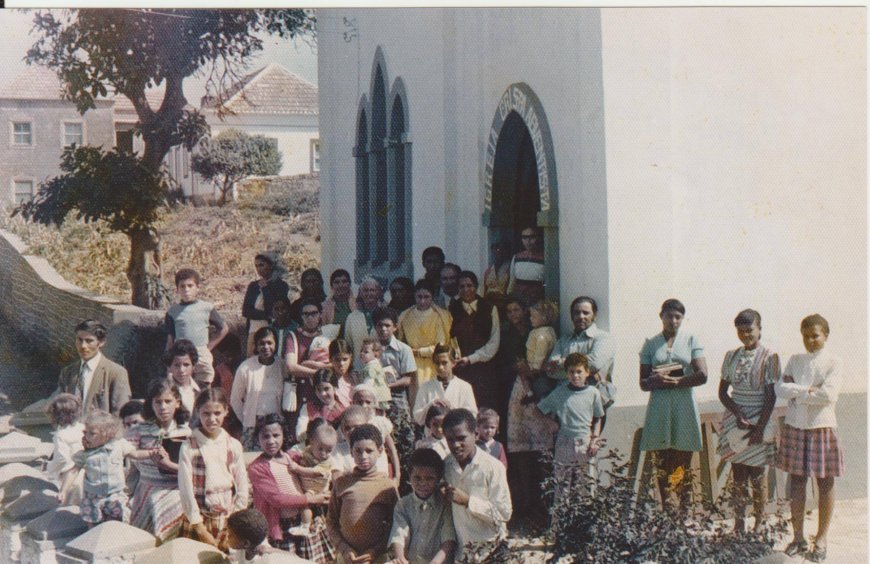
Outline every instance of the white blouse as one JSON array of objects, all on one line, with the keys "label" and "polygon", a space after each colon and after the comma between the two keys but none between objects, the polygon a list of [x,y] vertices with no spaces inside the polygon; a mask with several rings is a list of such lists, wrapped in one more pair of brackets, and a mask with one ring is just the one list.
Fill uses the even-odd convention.
[{"label": "white blouse", "polygon": [[[824,348],[819,352],[793,355],[789,360],[783,372],[783,378],[775,383],[776,396],[789,400],[785,423],[798,429],[837,428],[835,409],[837,398],[842,382],[842,359],[829,353]],[[787,383],[782,380],[787,376],[791,376],[793,383]]]}]

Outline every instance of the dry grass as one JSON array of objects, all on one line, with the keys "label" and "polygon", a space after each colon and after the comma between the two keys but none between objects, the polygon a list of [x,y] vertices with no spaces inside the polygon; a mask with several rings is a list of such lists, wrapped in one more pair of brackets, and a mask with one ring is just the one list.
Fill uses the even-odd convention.
[{"label": "dry grass", "polygon": [[[222,207],[181,205],[167,212],[158,225],[162,247],[163,280],[171,288],[173,273],[181,267],[195,268],[203,277],[202,296],[224,311],[240,312],[244,291],[248,283],[256,278],[253,265],[253,255],[262,250],[274,250],[282,255],[288,272],[286,279],[291,288],[298,288],[300,272],[306,268],[320,266],[319,212],[317,202],[318,178],[309,177],[268,181],[260,180],[242,190],[238,201]],[[11,218],[4,212],[0,217],[0,227],[16,234],[28,245],[30,253],[44,258],[68,281],[93,292],[129,300],[130,288],[125,272],[129,256],[129,243],[124,235],[112,233],[101,223],[89,225],[70,217],[59,229],[25,222],[19,217]]]}]

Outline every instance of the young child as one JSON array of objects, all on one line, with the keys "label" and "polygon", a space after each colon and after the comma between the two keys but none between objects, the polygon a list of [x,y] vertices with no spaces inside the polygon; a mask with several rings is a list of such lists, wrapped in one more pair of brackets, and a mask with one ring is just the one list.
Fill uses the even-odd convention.
[{"label": "young child", "polygon": [[474,414],[465,409],[452,409],[444,418],[444,432],[451,454],[445,461],[445,497],[451,504],[458,548],[457,561],[461,558],[465,545],[469,542],[498,542],[492,557],[494,562],[499,562],[507,550],[505,539],[507,532],[507,523],[511,516],[512,508],[505,467],[497,460],[476,446],[476,420]]},{"label": "young child", "polygon": [[[838,436],[835,408],[842,381],[842,360],[824,349],[830,332],[827,319],[814,313],[801,321],[801,333],[807,354],[792,355],[785,368],[782,378],[774,385],[777,397],[788,399],[788,408],[776,458],[776,466],[789,474],[792,522],[795,536],[784,551],[790,556],[801,554],[809,561],[818,562],[825,560],[827,553],[827,534],[834,508],[834,478],[844,475],[844,454]],[[812,550],[808,546],[803,531],[807,480],[815,476],[818,489],[819,517],[818,529]]]},{"label": "young child", "polygon": [[122,406],[119,412],[119,417],[121,418],[125,431],[136,425],[141,424],[144,420],[142,414],[144,407],[144,402],[141,400],[135,399],[129,401]]},{"label": "young child", "polygon": [[436,379],[430,380],[422,384],[418,390],[413,411],[414,420],[420,425],[424,425],[427,411],[432,404],[439,404],[451,409],[464,408],[477,415],[477,406],[471,385],[463,380],[455,377],[452,370],[454,363],[451,356],[451,350],[449,346],[438,343],[433,352],[433,362],[436,372]]},{"label": "young child", "polygon": [[[45,467],[45,472],[48,480],[58,486],[62,485],[67,474],[75,471],[74,455],[83,450],[82,439],[84,424],[80,422],[81,412],[81,401],[75,395],[67,393],[61,393],[54,398],[47,409],[47,413],[51,424],[54,430],[53,437],[53,443],[54,449],[51,457]],[[79,503],[81,496],[81,486],[79,482],[70,497],[71,503]]]},{"label": "young child", "polygon": [[257,451],[259,447],[254,431],[257,419],[271,413],[281,412],[281,401],[285,371],[284,364],[276,358],[277,337],[273,328],[266,326],[257,330],[254,335],[254,342],[258,354],[245,360],[237,369],[230,398],[230,405],[243,426],[242,437],[242,444],[246,451]]},{"label": "young child", "polygon": [[332,426],[337,425],[346,407],[336,399],[336,389],[338,382],[335,372],[329,369],[321,369],[316,372],[312,380],[315,391],[314,399],[303,404],[299,411],[296,426],[296,436],[298,440],[302,440],[311,421],[318,417],[323,419]]},{"label": "young child", "polygon": [[556,333],[552,326],[555,322],[558,312],[554,304],[548,301],[540,301],[530,307],[530,323],[532,327],[526,342],[526,359],[529,370],[526,374],[531,379],[530,388],[534,395],[531,401],[538,402],[555,388],[560,382],[541,370],[544,363],[549,357],[557,341]]},{"label": "young child", "polygon": [[147,389],[143,413],[144,422],[128,430],[125,438],[136,448],[138,457],[132,462],[140,477],[132,491],[130,523],[155,535],[160,543],[176,538],[180,531],[183,515],[181,500],[178,488],[178,456],[182,441],[191,434],[187,423],[190,413],[183,407],[178,389],[170,379],[158,378],[150,382]]},{"label": "young child", "polygon": [[436,451],[444,460],[450,453],[443,432],[443,421],[445,416],[450,410],[444,405],[436,402],[427,409],[425,420],[426,435],[415,443],[415,449],[427,448]]},{"label": "young child", "polygon": [[484,408],[478,413],[477,420],[477,446],[502,462],[507,470],[507,461],[505,447],[494,438],[499,428],[500,417],[495,410],[488,408]]},{"label": "young child", "polygon": [[[416,379],[417,369],[416,361],[411,347],[397,339],[395,334],[398,329],[398,312],[391,307],[382,307],[374,310],[372,316],[378,341],[382,349],[380,356],[380,360],[387,373],[394,373],[395,377],[388,377],[387,384],[390,390],[393,409],[399,413],[409,413],[407,390],[412,381]],[[395,424],[396,416],[388,411]]]},{"label": "young child", "polygon": [[345,408],[351,405],[351,393],[354,386],[361,382],[361,378],[359,374],[352,370],[353,360],[353,352],[348,342],[343,339],[335,339],[329,345],[329,360],[331,367],[337,378],[337,382],[335,394],[337,400]]},{"label": "young child", "polygon": [[305,494],[298,476],[289,470],[294,463],[286,451],[289,436],[285,420],[281,414],[271,414],[257,422],[257,434],[262,452],[248,467],[248,473],[253,493],[253,505],[266,516],[271,546],[293,552],[318,564],[331,564],[334,560],[334,550],[328,539],[323,518],[316,518],[310,532],[298,537],[290,536],[289,531],[300,522],[300,512],[304,509],[314,507],[325,508],[330,493]]},{"label": "young child", "polygon": [[241,444],[226,433],[221,427],[229,409],[227,398],[220,388],[205,388],[197,397],[194,408],[198,418],[198,427],[194,429],[188,441],[182,444],[179,462],[178,481],[185,518],[183,525],[183,535],[216,546],[224,546],[226,531],[226,519],[231,512],[247,507],[249,498],[249,486]]},{"label": "young child", "polygon": [[387,548],[388,537],[393,515],[393,509],[399,498],[395,483],[377,470],[377,460],[383,453],[383,438],[375,425],[363,424],[353,430],[349,438],[354,464],[353,471],[336,478],[327,516],[327,529],[331,540],[343,562],[382,561]]},{"label": "young child", "polygon": [[[354,466],[349,437],[353,430],[364,424],[368,424],[370,417],[370,410],[360,405],[352,405],[344,411],[339,429],[339,439],[332,456],[334,464],[333,469],[334,477],[341,474],[352,472]],[[391,458],[384,451],[378,459],[376,464],[378,471],[382,472],[385,476],[389,476]]]},{"label": "young child", "polygon": [[375,393],[375,397],[381,409],[388,412],[392,399],[392,395],[387,382],[387,377],[381,362],[382,347],[376,338],[364,338],[361,344],[359,355],[363,367],[360,373],[360,381],[371,386]]},{"label": "young child", "polygon": [[[126,440],[118,438],[122,425],[118,418],[103,410],[92,410],[85,419],[82,441],[83,450],[78,452],[72,457],[76,469],[84,469],[83,493],[80,505],[82,518],[91,528],[104,521],[109,520],[128,521],[129,512],[127,505],[128,497],[125,491],[124,459],[134,454],[134,447]],[[68,505],[70,500],[70,492],[78,473],[72,471],[65,474],[59,495],[61,505]]]},{"label": "young child", "polygon": [[238,553],[234,561],[243,564],[255,562],[263,555],[275,551],[266,541],[268,534],[269,526],[265,516],[256,509],[242,509],[231,514],[227,520],[227,544],[228,548]]},{"label": "young child", "polygon": [[199,354],[197,349],[192,342],[186,339],[179,339],[173,343],[164,356],[164,363],[167,367],[168,376],[176,386],[179,392],[183,407],[193,414],[195,400],[201,388],[193,378],[195,366],[198,364]]},{"label": "young child", "polygon": [[[319,425],[311,425],[312,429],[307,435],[307,445],[298,459],[294,459],[290,466],[290,471],[298,476],[305,494],[314,496],[328,492],[332,475],[333,463],[331,456],[337,444],[337,433],[333,427],[324,423]],[[314,511],[306,506],[301,512],[301,523],[298,531],[290,530],[291,535],[305,536],[310,533],[314,515]],[[311,422],[315,423],[318,419]]]},{"label": "young child", "polygon": [[394,426],[390,419],[381,413],[375,400],[374,390],[368,384],[360,384],[353,389],[353,405],[362,407],[366,410],[368,418],[367,422],[378,428],[383,438],[385,450],[385,454],[388,455],[393,471],[392,473],[398,482],[400,475],[400,463],[393,435]]},{"label": "young child", "polygon": [[600,433],[600,426],[604,411],[600,395],[596,387],[585,384],[589,374],[589,365],[587,356],[577,353],[571,353],[565,358],[564,366],[568,380],[555,389],[537,405],[542,413],[555,416],[560,425],[555,444],[554,461],[556,477],[560,487],[569,485],[576,471],[585,473],[588,467],[589,458],[595,455],[599,447],[598,437]]},{"label": "young child", "polygon": [[415,449],[410,458],[410,481],[413,492],[401,498],[395,507],[389,543],[396,564],[409,564],[421,562],[436,564],[451,562],[456,543],[456,538],[450,503],[443,497],[440,488],[444,472],[444,464],[441,456],[434,449]]},{"label": "young child", "polygon": [[[228,334],[229,328],[212,304],[198,299],[201,277],[195,270],[186,268],[178,271],[175,276],[175,281],[179,302],[168,309],[165,318],[166,329],[168,334],[166,349],[171,349],[174,341],[181,339],[189,340],[197,347],[198,359],[194,369],[194,378],[200,385],[210,385],[214,377],[212,349]],[[209,338],[209,326],[214,326],[217,332],[214,338]]]}]

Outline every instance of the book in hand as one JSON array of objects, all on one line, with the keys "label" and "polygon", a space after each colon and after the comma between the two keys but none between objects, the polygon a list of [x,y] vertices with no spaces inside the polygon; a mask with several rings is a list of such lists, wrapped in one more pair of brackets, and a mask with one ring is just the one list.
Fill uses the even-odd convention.
[{"label": "book in hand", "polygon": [[[178,437],[166,437],[162,438],[161,443],[162,448],[167,451],[170,461],[177,464],[179,462],[181,443],[187,438],[184,436],[180,436]],[[162,468],[158,468],[161,473],[166,474],[173,474],[175,473]]]},{"label": "book in hand", "polygon": [[685,375],[684,370],[682,364],[674,362],[666,363],[655,366],[654,369],[656,372],[664,376],[677,377],[681,377]]}]

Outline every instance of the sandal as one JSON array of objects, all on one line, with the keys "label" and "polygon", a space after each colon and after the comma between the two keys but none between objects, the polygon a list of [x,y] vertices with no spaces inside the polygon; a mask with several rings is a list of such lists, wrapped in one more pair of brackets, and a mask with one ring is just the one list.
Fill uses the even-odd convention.
[{"label": "sandal", "polygon": [[785,549],[784,553],[789,556],[795,556],[803,553],[807,551],[809,547],[806,540],[801,540],[799,541],[795,540],[788,544]]},{"label": "sandal", "polygon": [[806,559],[811,562],[822,562],[826,559],[827,551],[826,546],[822,546],[814,545],[813,550],[805,554]]}]

